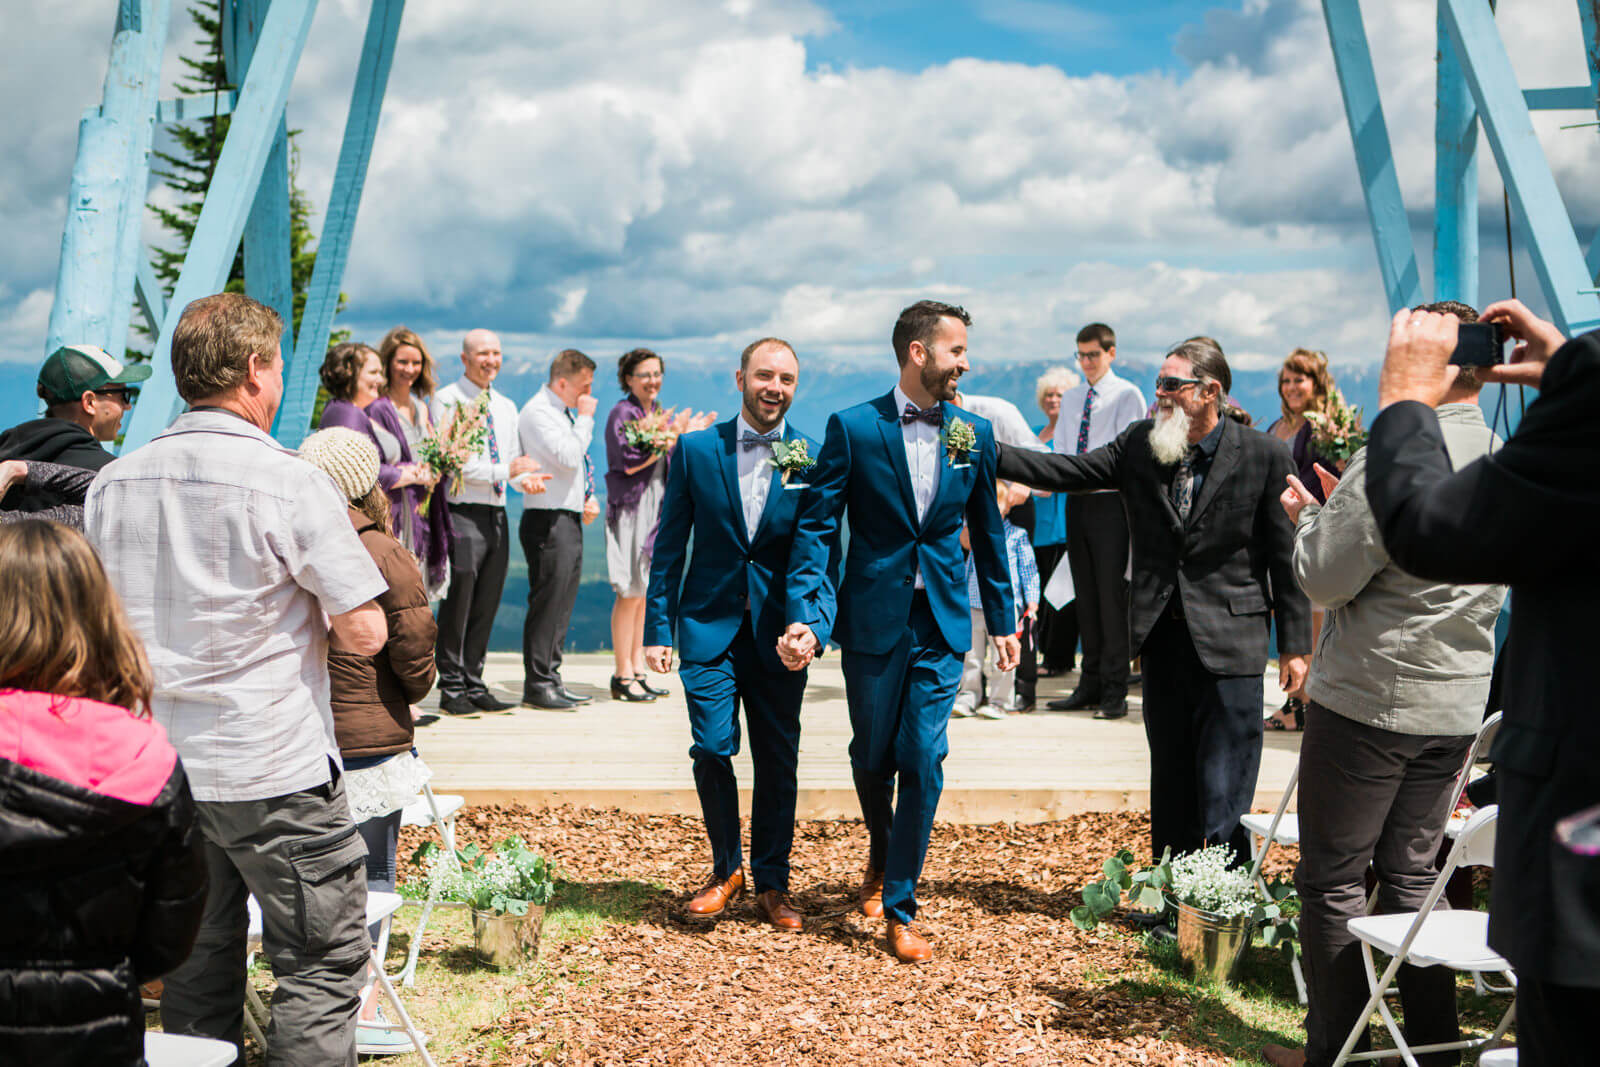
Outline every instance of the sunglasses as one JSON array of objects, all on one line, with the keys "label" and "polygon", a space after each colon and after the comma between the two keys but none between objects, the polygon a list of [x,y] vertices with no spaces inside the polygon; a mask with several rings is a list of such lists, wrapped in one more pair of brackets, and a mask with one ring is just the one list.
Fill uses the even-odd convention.
[{"label": "sunglasses", "polygon": [[1157,392],[1171,393],[1180,391],[1187,386],[1200,384],[1201,380],[1197,378],[1187,378],[1172,376],[1158,376],[1155,382],[1155,388]]},{"label": "sunglasses", "polygon": [[130,405],[138,399],[139,389],[131,387],[118,386],[93,391],[98,395],[116,398],[125,405]]}]

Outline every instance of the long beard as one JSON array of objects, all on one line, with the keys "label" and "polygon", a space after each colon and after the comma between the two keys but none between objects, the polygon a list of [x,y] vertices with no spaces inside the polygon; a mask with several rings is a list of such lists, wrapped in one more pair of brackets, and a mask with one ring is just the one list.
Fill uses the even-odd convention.
[{"label": "long beard", "polygon": [[1154,426],[1149,436],[1150,451],[1158,463],[1165,466],[1177,465],[1190,446],[1189,437],[1191,418],[1182,407],[1175,406],[1158,412]]}]

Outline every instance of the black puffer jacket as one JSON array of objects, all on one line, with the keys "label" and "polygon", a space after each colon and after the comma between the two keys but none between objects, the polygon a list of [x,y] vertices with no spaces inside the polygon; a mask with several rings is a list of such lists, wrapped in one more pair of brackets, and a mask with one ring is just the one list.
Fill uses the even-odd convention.
[{"label": "black puffer jacket", "polygon": [[109,705],[42,694],[0,690],[0,1065],[143,1065],[143,1017],[137,985],[170,970],[188,957],[204,904],[206,877],[193,803],[182,767],[160,728]]}]

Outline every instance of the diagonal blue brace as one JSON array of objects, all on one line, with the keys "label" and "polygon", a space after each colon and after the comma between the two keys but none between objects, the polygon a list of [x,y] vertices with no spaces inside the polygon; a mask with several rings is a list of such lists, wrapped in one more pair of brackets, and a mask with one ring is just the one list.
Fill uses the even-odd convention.
[{"label": "diagonal blue brace", "polygon": [[1476,154],[1479,126],[1475,106],[1462,74],[1459,58],[1449,44],[1441,13],[1437,26],[1438,53],[1435,141],[1434,300],[1458,300],[1477,307],[1479,283],[1478,175]]},{"label": "diagonal blue brace", "polygon": [[170,0],[120,0],[101,106],[85,115],[80,124],[78,149],[70,184],[60,263],[46,338],[46,353],[68,343],[92,343],[119,355],[126,345],[135,275],[142,254],[140,242],[149,171],[149,161],[161,63],[170,15]]},{"label": "diagonal blue brace", "polygon": [[344,136],[293,359],[287,370],[285,393],[273,431],[282,444],[295,448],[306,435],[315,401],[319,369],[325,355],[380,114],[405,0],[373,0]]},{"label": "diagonal blue brace", "polygon": [[[1600,19],[1597,15],[1593,0],[1577,0],[1587,66],[1590,77],[1587,103],[1582,105],[1600,111]],[[1591,281],[1600,277],[1600,232],[1590,239],[1585,259],[1586,267]]]},{"label": "diagonal blue brace", "polygon": [[181,407],[170,369],[171,335],[184,308],[194,299],[220,291],[227,278],[264,167],[279,127],[289,89],[316,7],[316,0],[274,0],[268,11],[211,182],[153,356],[155,370],[130,418],[123,446],[128,449],[140,446],[165,428]]},{"label": "diagonal blue brace", "polygon": [[1401,194],[1358,0],[1324,0],[1322,4],[1378,257],[1381,276],[1392,312],[1421,302],[1420,278],[1408,220]]},{"label": "diagonal blue brace", "polygon": [[[285,324],[284,348],[293,348],[293,298],[291,268],[291,224],[288,179],[288,139],[286,121],[281,117],[243,233],[244,282],[246,294],[278,312]],[[231,83],[240,84],[246,75],[270,0],[223,0],[222,32],[227,75]]]},{"label": "diagonal blue brace", "polygon": [[1508,192],[1526,234],[1529,253],[1557,325],[1569,336],[1600,326],[1600,298],[1582,291],[1593,285],[1568,214],[1532,124],[1531,117],[1488,6],[1480,0],[1440,0],[1444,20]]}]

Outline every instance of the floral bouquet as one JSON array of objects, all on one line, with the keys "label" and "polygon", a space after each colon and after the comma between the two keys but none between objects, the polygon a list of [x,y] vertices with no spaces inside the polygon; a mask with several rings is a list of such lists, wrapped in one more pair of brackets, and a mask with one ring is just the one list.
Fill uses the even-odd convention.
[{"label": "floral bouquet", "polygon": [[1312,426],[1312,441],[1315,451],[1323,457],[1343,463],[1366,444],[1367,434],[1362,425],[1360,407],[1350,407],[1336,388],[1330,396],[1327,413],[1307,412],[1305,416]]},{"label": "floral bouquet", "polygon": [[624,440],[632,448],[655,455],[664,455],[670,451],[681,434],[705,427],[715,416],[714,412],[707,415],[698,415],[687,409],[659,408],[639,417],[625,421],[622,425]]},{"label": "floral bouquet", "polygon": [[[415,450],[416,458],[439,474],[441,479],[450,478],[450,492],[460,493],[464,465],[481,449],[489,431],[488,413],[489,391],[485,388],[472,402],[465,402],[455,405],[448,420],[431,435],[421,441]],[[433,491],[431,486],[416,509],[419,514],[425,514]]]},{"label": "floral bouquet", "polygon": [[816,461],[809,453],[805,439],[796,438],[788,441],[778,440],[772,442],[773,465],[780,473],[781,484],[785,488],[804,488],[803,483],[796,482],[791,487],[791,477],[798,475],[802,476],[814,466]]}]

